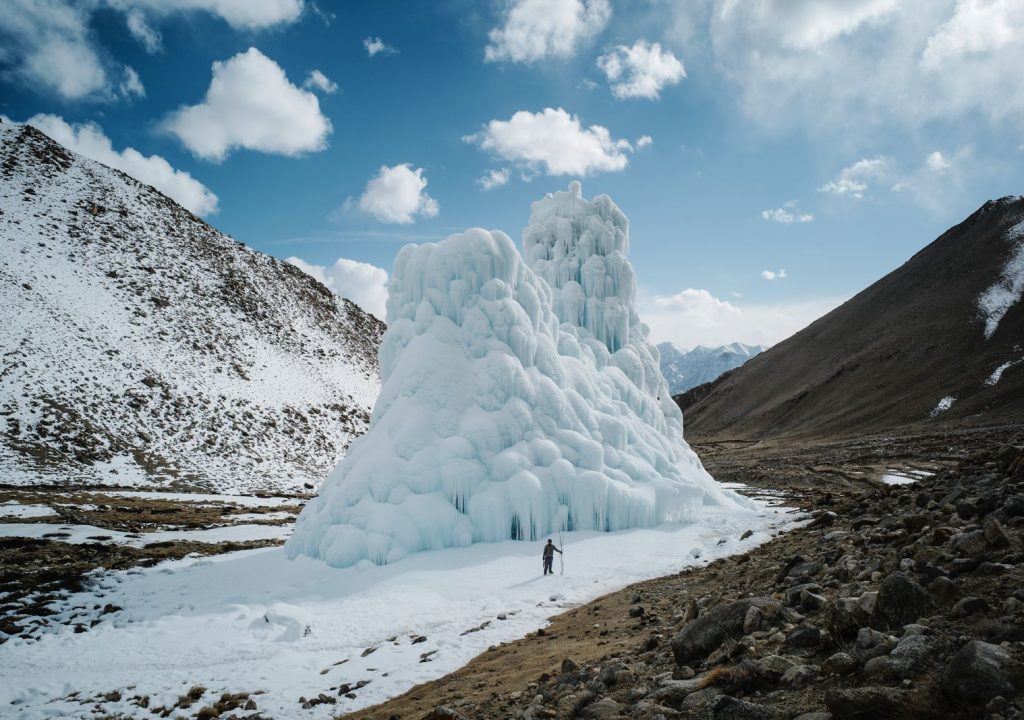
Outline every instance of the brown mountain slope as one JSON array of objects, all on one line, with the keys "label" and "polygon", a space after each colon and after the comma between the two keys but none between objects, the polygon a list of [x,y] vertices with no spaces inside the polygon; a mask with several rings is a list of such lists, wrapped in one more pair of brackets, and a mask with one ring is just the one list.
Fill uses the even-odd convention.
[{"label": "brown mountain slope", "polygon": [[[687,437],[692,440],[858,434],[914,424],[995,424],[1024,421],[1024,306],[1020,302],[1021,288],[1013,283],[1014,267],[1024,277],[1024,198],[1012,197],[990,202],[916,254],[909,261],[812,325],[711,384],[676,398],[685,411]],[[986,338],[986,319],[978,300],[995,285],[1013,302]],[[936,412],[942,398],[955,398],[947,410]],[[994,371],[1007,363],[997,384],[990,384]]]}]

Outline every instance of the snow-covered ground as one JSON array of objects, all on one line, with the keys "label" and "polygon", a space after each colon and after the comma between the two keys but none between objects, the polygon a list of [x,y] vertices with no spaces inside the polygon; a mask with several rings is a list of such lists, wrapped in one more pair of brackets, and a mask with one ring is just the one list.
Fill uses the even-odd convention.
[{"label": "snow-covered ground", "polygon": [[[242,524],[205,529],[185,530],[163,530],[141,533],[130,533],[82,524],[23,523],[2,523],[0,527],[0,537],[44,538],[74,544],[97,542],[143,547],[149,544],[180,541],[207,543],[238,542],[256,540],[276,540],[288,538],[292,531],[292,525]],[[252,514],[247,519],[251,520],[268,516]]]},{"label": "snow-covered ground", "polygon": [[[34,643],[13,638],[0,647],[0,707],[20,718],[86,717],[95,709],[111,714],[139,712],[128,700],[132,695],[148,695],[150,706],[171,705],[193,685],[209,689],[197,708],[226,691],[266,691],[254,697],[261,711],[274,717],[323,718],[374,704],[458,668],[491,645],[515,639],[546,624],[548,616],[629,584],[753,548],[796,520],[783,507],[736,510],[707,506],[696,523],[605,533],[585,531],[565,534],[564,575],[541,576],[540,543],[508,541],[419,553],[383,567],[364,562],[348,568],[334,568],[304,555],[290,562],[281,548],[246,551],[216,557],[166,562],[154,568],[107,574],[92,590],[69,597],[56,608],[114,605],[120,608],[83,634],[58,624]],[[119,701],[92,700],[87,706],[66,696],[77,691],[84,698],[132,686]],[[302,709],[297,699],[322,693],[338,698],[338,704]],[[339,685],[370,681],[351,699],[338,694]],[[754,534],[743,542],[738,538],[749,528]]]}]

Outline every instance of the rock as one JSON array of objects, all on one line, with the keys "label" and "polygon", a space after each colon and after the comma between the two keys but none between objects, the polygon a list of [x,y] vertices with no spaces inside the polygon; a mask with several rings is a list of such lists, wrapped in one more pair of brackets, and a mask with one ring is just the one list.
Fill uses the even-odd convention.
[{"label": "rock", "polygon": [[854,637],[862,626],[868,624],[870,616],[866,614],[855,597],[842,597],[832,602],[825,611],[825,624],[835,638],[848,639]]},{"label": "rock", "polygon": [[900,718],[915,714],[913,706],[910,702],[910,692],[900,689],[881,686],[869,686],[852,689],[831,689],[825,693],[825,703],[834,720],[877,720],[881,718]]},{"label": "rock", "polygon": [[951,538],[950,543],[953,549],[957,554],[971,558],[980,559],[988,552],[988,543],[983,530],[976,530],[971,532],[961,533]]},{"label": "rock", "polygon": [[963,646],[952,659],[942,675],[941,686],[946,695],[955,702],[965,704],[978,704],[987,702],[997,696],[1011,696],[1024,686],[1020,664],[1015,661],[1008,651],[999,646],[973,639]]},{"label": "rock", "polygon": [[796,648],[816,648],[819,644],[821,640],[821,633],[819,629],[815,627],[802,627],[796,629],[787,636],[786,641],[787,645]]},{"label": "rock", "polygon": [[862,610],[869,616],[872,614],[877,603],[878,591],[870,591],[864,593],[858,598],[858,602]]},{"label": "rock", "polygon": [[755,671],[759,676],[774,679],[781,678],[788,671],[795,666],[795,663],[787,658],[773,654],[759,659],[754,662]]},{"label": "rock", "polygon": [[787,670],[781,679],[781,683],[786,686],[794,688],[799,688],[804,687],[814,682],[818,676],[818,670],[814,666],[808,665],[796,665]]},{"label": "rock", "polygon": [[748,610],[753,606],[763,610],[772,606],[778,606],[777,602],[768,597],[759,597],[740,600],[720,605],[706,612],[688,625],[671,640],[671,647],[677,664],[683,665],[695,659],[703,659],[727,639],[741,635]]},{"label": "rock", "polygon": [[985,539],[991,547],[1000,548],[1010,546],[1010,539],[1002,525],[995,517],[987,516],[982,524],[982,531]]},{"label": "rock", "polygon": [[1012,496],[1006,500],[1002,508],[1002,511],[1005,516],[1010,518],[1024,515],[1024,497],[1020,496]]},{"label": "rock", "polygon": [[845,652],[838,652],[826,659],[822,666],[822,670],[825,674],[830,675],[846,676],[857,672],[860,668],[860,662],[851,655]]},{"label": "rock", "polygon": [[934,651],[935,647],[934,642],[925,636],[921,635],[908,635],[899,642],[889,655],[877,657],[868,660],[864,667],[864,676],[871,680],[883,682],[913,677],[919,671]]},{"label": "rock", "polygon": [[828,604],[828,600],[823,596],[807,590],[803,590],[800,595],[800,608],[808,612],[816,612],[825,608]]},{"label": "rock", "polygon": [[651,697],[656,701],[666,703],[673,706],[677,706],[685,700],[688,696],[705,688],[708,684],[707,678],[702,677],[683,680],[668,680],[662,683],[660,687],[652,693]]},{"label": "rock", "polygon": [[422,716],[421,720],[466,720],[465,716],[445,706],[441,706],[439,705],[427,713],[426,715]]},{"label": "rock", "polygon": [[718,688],[712,687],[707,687],[691,694],[684,700],[680,707],[683,709],[692,711],[703,707],[715,701],[723,693]]},{"label": "rock", "polygon": [[744,617],[742,630],[744,634],[749,634],[756,631],[760,626],[762,618],[762,614],[759,608],[755,606],[751,606],[747,610]]},{"label": "rock", "polygon": [[832,720],[832,715],[827,712],[810,712],[799,715],[792,720]]},{"label": "rock", "polygon": [[880,629],[900,628],[927,614],[935,606],[931,596],[926,590],[904,573],[900,572],[892,572],[882,582],[871,618],[871,626]]},{"label": "rock", "polygon": [[928,588],[937,606],[944,607],[954,602],[959,598],[961,593],[956,583],[947,577],[941,576],[936,578],[929,584]]},{"label": "rock", "polygon": [[753,535],[753,531],[748,529],[739,537],[741,541],[745,540],[749,538]]},{"label": "rock", "polygon": [[780,720],[785,716],[773,708],[744,701],[723,694],[698,710],[692,717],[696,720]]},{"label": "rock", "polygon": [[606,697],[586,706],[582,713],[583,718],[589,718],[593,720],[603,720],[621,715],[623,710],[623,706],[612,698]]},{"label": "rock", "polygon": [[989,609],[989,604],[984,598],[976,597],[966,597],[957,602],[950,610],[950,617],[964,617],[974,614],[983,612]]}]

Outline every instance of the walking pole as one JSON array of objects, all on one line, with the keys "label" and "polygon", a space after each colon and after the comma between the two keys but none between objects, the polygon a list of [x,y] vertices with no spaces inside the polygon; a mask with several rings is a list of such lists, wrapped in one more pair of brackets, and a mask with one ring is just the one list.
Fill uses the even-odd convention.
[{"label": "walking pole", "polygon": [[562,531],[560,529],[559,533],[560,557],[560,575],[564,575],[564,544],[562,535]]}]

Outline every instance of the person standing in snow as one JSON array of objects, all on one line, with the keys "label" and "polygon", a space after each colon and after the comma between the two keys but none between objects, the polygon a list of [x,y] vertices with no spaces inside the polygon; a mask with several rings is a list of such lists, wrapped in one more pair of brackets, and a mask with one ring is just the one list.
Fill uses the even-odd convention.
[{"label": "person standing in snow", "polygon": [[543,550],[543,563],[544,575],[553,574],[553,570],[552,568],[554,552],[562,553],[562,550],[554,546],[551,539],[549,538]]}]

